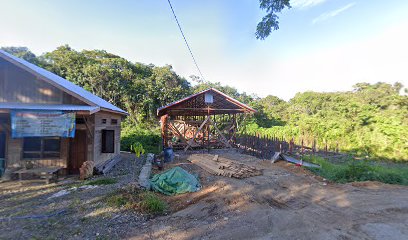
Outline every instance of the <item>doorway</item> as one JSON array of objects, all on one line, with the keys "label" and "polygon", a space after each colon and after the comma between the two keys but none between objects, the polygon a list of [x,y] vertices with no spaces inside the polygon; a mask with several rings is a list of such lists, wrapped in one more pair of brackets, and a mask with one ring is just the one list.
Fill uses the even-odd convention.
[{"label": "doorway", "polygon": [[70,140],[70,150],[69,155],[68,170],[69,174],[79,174],[79,169],[82,165],[87,159],[87,132],[83,130],[76,130],[75,135],[75,137]]}]

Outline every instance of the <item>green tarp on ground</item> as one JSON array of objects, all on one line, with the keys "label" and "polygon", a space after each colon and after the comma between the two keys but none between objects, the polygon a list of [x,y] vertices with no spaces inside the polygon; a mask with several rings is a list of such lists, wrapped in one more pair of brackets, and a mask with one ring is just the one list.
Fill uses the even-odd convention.
[{"label": "green tarp on ground", "polygon": [[151,186],[154,191],[157,191],[167,195],[173,195],[185,193],[190,192],[195,192],[200,190],[201,186],[197,177],[189,173],[182,168],[178,167],[173,168],[168,170],[162,173],[154,175],[151,180]]}]

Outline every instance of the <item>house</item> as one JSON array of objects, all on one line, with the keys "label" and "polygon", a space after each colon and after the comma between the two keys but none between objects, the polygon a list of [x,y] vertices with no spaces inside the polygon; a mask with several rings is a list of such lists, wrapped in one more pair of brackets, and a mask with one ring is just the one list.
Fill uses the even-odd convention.
[{"label": "house", "polygon": [[256,113],[256,110],[237,100],[214,88],[210,88],[179,100],[157,109],[157,116],[160,117],[162,138],[164,147],[170,147],[187,150],[190,148],[215,148],[232,147],[232,143],[241,124],[247,116]]},{"label": "house", "polygon": [[35,168],[58,167],[64,174],[77,174],[84,161],[91,161],[95,167],[104,166],[107,162],[120,158],[120,142],[121,120],[127,115],[125,111],[115,106],[69,81],[24,60],[0,50],[0,176],[4,170],[11,172],[23,168]]}]

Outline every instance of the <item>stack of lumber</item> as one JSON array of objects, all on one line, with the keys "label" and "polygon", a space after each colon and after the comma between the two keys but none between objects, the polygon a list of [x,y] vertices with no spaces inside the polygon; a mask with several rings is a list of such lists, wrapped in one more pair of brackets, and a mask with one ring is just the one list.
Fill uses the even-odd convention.
[{"label": "stack of lumber", "polygon": [[189,161],[197,165],[210,173],[214,175],[230,177],[236,178],[240,179],[255,176],[262,175],[262,171],[257,169],[254,167],[234,161],[223,157],[219,157],[218,155],[202,154],[193,154],[188,157]]}]

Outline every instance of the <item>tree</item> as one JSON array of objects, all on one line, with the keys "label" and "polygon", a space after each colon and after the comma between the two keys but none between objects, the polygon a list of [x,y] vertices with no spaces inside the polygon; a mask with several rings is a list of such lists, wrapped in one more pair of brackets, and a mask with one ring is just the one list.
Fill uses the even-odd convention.
[{"label": "tree", "polygon": [[266,14],[258,24],[256,29],[256,33],[255,34],[257,39],[259,39],[263,40],[270,35],[271,31],[274,30],[278,30],[279,28],[279,18],[277,14],[278,13],[280,13],[283,9],[287,8],[291,8],[290,4],[290,0],[259,0],[260,2],[260,8],[264,10],[266,10]]},{"label": "tree", "polygon": [[2,47],[1,49],[15,56],[23,59],[31,63],[38,65],[39,61],[40,60],[36,58],[38,57],[33,53],[26,47]]}]

